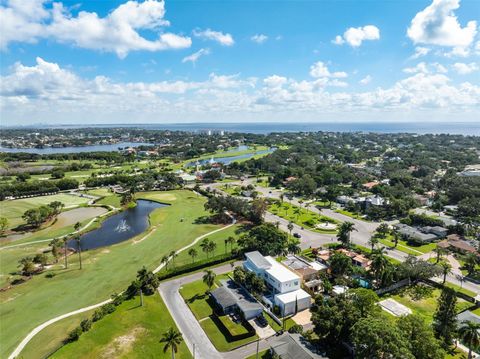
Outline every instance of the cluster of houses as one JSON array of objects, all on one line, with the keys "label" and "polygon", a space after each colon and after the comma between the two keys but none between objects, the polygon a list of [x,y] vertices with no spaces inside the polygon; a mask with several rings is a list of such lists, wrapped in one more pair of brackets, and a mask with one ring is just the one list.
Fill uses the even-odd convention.
[{"label": "cluster of houses", "polygon": [[410,240],[421,243],[429,243],[446,238],[447,237],[448,229],[440,226],[434,226],[414,227],[404,224],[400,223],[394,226],[396,230],[404,239]]},{"label": "cluster of houses", "polygon": [[366,209],[372,206],[382,206],[388,204],[388,200],[386,200],[382,197],[378,195],[362,196],[353,197],[349,196],[341,195],[336,198],[336,202],[341,205],[347,205],[352,204],[360,206],[362,209]]}]

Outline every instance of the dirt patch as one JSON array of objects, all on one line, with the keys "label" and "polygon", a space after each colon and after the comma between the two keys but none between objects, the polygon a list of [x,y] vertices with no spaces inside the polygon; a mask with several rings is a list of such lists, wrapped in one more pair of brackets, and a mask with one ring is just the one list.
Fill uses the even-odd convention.
[{"label": "dirt patch", "polygon": [[134,343],[139,335],[143,334],[147,330],[142,327],[135,327],[128,333],[122,336],[115,338],[102,352],[100,356],[102,358],[115,358],[123,356],[131,351]]}]

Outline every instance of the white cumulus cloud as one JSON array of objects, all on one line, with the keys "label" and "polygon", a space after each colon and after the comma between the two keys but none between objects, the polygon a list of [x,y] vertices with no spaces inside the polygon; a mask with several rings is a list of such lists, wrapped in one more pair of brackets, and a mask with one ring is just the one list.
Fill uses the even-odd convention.
[{"label": "white cumulus cloud", "polygon": [[215,41],[219,43],[223,46],[231,46],[234,44],[234,40],[231,34],[218,31],[216,31],[209,29],[205,29],[207,30],[194,30],[193,33],[194,36],[205,40],[210,40]]},{"label": "white cumulus cloud", "polygon": [[469,63],[457,63],[459,62],[455,63],[452,66],[457,73],[461,75],[466,75],[476,71],[480,68],[479,67],[476,63],[473,62]]},{"label": "white cumulus cloud", "polygon": [[315,78],[345,78],[348,76],[346,72],[333,72],[332,74],[328,68],[322,61],[318,61],[310,67],[310,75]]},{"label": "white cumulus cloud", "polygon": [[340,45],[347,43],[353,47],[357,47],[361,46],[362,42],[368,40],[376,40],[380,39],[380,31],[377,26],[371,25],[367,25],[365,26],[356,28],[352,27],[348,28],[344,33],[343,36],[337,35],[333,41],[331,41],[335,44]]},{"label": "white cumulus cloud", "polygon": [[[165,2],[160,0],[147,0],[143,2],[129,1],[119,6],[104,17],[100,17],[96,12],[81,11],[74,15],[60,3],[53,3],[53,7],[46,9],[45,4],[48,0],[9,0],[5,6],[0,6],[0,48],[5,49],[11,42],[34,42],[41,38],[52,39],[59,42],[70,44],[83,48],[116,53],[120,58],[124,58],[130,51],[156,51],[187,48],[191,46],[191,38],[163,31],[163,28],[169,26],[169,22],[164,19],[165,13]],[[155,34],[151,40],[142,36],[139,32],[150,32]]]},{"label": "white cumulus cloud", "polygon": [[467,47],[472,43],[477,32],[477,25],[476,21],[469,21],[465,27],[460,24],[454,12],[460,5],[460,0],[434,0],[430,5],[415,15],[411,22],[410,26],[407,31],[409,38],[416,44],[427,44],[452,47]]}]

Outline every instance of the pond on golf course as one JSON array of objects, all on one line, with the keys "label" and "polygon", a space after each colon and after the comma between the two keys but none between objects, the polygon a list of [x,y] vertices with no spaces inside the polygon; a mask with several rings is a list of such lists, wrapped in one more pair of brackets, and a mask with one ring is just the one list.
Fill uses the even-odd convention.
[{"label": "pond on golf course", "polygon": [[[164,207],[169,205],[153,201],[145,200],[137,200],[137,205],[133,208],[129,208],[121,212],[110,217],[104,221],[98,229],[88,232],[81,236],[80,246],[82,250],[86,250],[93,249],[118,243],[130,239],[143,232],[149,227],[149,214],[155,209]],[[78,243],[74,240],[69,240],[68,247],[76,249]]]}]

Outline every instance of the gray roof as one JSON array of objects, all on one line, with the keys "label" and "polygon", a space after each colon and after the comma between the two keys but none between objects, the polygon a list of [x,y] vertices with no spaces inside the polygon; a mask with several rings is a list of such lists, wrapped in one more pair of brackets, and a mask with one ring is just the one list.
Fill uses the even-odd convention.
[{"label": "gray roof", "polygon": [[212,296],[219,305],[223,308],[227,308],[236,304],[237,304],[237,298],[232,294],[230,290],[223,286],[222,286],[211,292]]},{"label": "gray roof", "polygon": [[220,282],[222,285],[211,293],[212,296],[221,307],[225,309],[234,305],[237,305],[240,310],[244,312],[254,310],[263,310],[263,307],[244,290],[240,287],[235,284],[232,280],[224,280]]},{"label": "gray roof", "polygon": [[249,260],[258,268],[264,269],[268,269],[272,266],[271,265],[260,252],[256,251],[252,251],[252,252],[245,253],[245,257]]},{"label": "gray roof", "polygon": [[479,316],[468,310],[457,315],[457,319],[458,323],[461,323],[470,321],[476,323],[480,323],[480,316]]},{"label": "gray roof", "polygon": [[324,359],[327,357],[314,353],[316,352],[312,351],[313,348],[309,342],[299,334],[292,334],[288,333],[279,337],[275,337],[271,343],[271,347],[275,353],[283,359]]}]

